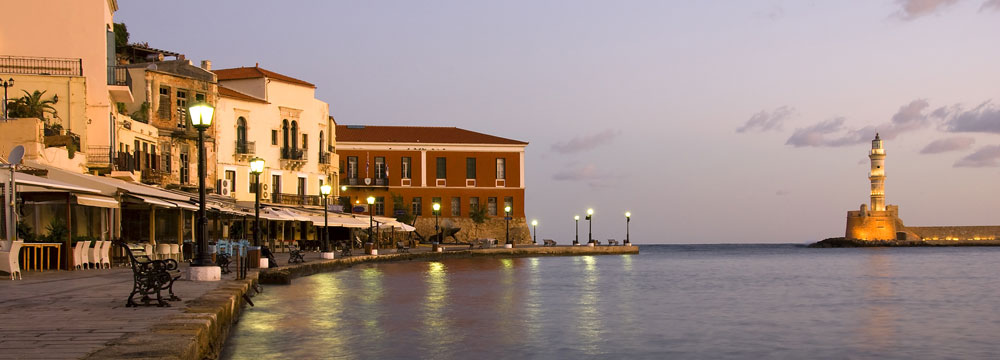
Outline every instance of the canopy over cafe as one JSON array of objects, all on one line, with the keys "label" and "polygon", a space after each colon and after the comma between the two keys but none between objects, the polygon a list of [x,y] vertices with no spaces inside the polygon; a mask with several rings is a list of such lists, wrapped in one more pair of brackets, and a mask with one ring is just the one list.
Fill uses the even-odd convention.
[{"label": "canopy over cafe", "polygon": [[[181,246],[183,259],[193,258],[194,231],[198,207],[196,194],[175,190],[169,190],[120,179],[76,173],[30,161],[19,167],[15,175],[17,186],[18,237],[28,247],[37,246],[48,255],[30,261],[36,263],[42,260],[41,269],[72,269],[74,265],[73,248],[78,241],[122,239],[129,243],[176,244]],[[323,208],[310,206],[286,207],[263,203],[261,209],[262,243],[275,251],[285,251],[293,244],[317,248],[324,224]],[[206,201],[209,241],[224,239],[253,239],[254,203],[238,203],[231,197],[211,194]],[[370,219],[367,215],[340,214],[331,212],[327,214],[331,241],[346,241],[356,246],[360,240],[356,231],[367,231]],[[375,216],[374,220],[383,246],[392,246],[392,241],[403,239],[397,232],[413,229],[388,218]],[[2,236],[7,240],[7,218],[4,214]],[[5,185],[10,175],[4,171],[0,178]],[[4,249],[9,248],[9,241],[4,241]],[[120,256],[112,261],[126,261]],[[121,254],[117,248],[111,254]],[[23,270],[33,270],[22,264]]]}]

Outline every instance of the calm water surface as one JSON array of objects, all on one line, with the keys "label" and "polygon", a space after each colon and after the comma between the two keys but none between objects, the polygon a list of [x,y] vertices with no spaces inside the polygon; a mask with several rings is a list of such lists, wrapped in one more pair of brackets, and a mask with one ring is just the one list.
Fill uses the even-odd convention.
[{"label": "calm water surface", "polygon": [[889,358],[893,359],[1000,358],[1000,281],[997,276],[1000,248],[811,249],[790,245],[730,245],[646,246],[639,255],[500,259],[462,259],[369,265],[297,279],[289,286],[269,286],[255,299],[256,307],[247,309],[225,345],[223,359],[301,359],[324,358],[365,359],[415,358],[419,359],[680,358],[781,358],[796,359]]}]

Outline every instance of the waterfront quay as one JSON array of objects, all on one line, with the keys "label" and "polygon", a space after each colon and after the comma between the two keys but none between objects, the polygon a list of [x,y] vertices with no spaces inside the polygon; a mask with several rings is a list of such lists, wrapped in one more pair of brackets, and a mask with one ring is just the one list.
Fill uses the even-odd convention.
[{"label": "waterfront quay", "polygon": [[398,261],[430,261],[449,258],[472,257],[578,256],[612,254],[636,254],[640,249],[636,246],[558,246],[554,247],[520,246],[510,249],[503,248],[468,250],[467,246],[445,246],[445,252],[431,252],[429,247],[412,248],[409,253],[354,256],[329,260],[321,260],[318,253],[306,253],[304,263],[289,265],[287,253],[275,254],[279,267],[267,269],[251,269],[244,280],[237,280],[235,273],[225,274],[220,282],[201,282],[177,280],[173,291],[183,300],[172,302],[170,307],[125,307],[125,301],[132,288],[133,276],[130,267],[76,271],[25,271],[23,281],[0,281],[0,329],[0,359],[197,359],[217,357],[232,324],[238,320],[241,311],[253,311],[245,305],[244,294],[249,297],[256,294],[252,285],[261,279],[264,291],[281,291],[282,286],[269,284],[290,282],[296,277],[345,268],[364,263]]}]

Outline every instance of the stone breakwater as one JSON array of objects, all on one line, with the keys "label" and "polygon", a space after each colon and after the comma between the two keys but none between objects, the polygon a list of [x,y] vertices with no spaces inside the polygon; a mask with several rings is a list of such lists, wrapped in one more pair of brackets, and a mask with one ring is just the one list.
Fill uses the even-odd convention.
[{"label": "stone breakwater", "polygon": [[260,284],[291,284],[292,279],[313,274],[338,270],[364,263],[389,262],[418,260],[423,261],[431,261],[452,258],[491,257],[505,258],[518,257],[561,256],[611,255],[620,254],[639,254],[639,246],[557,246],[555,247],[517,247],[510,249],[502,248],[467,250],[460,251],[397,253],[374,256],[368,255],[315,261],[269,269],[263,269],[258,273]]},{"label": "stone breakwater", "polygon": [[846,239],[842,237],[836,238],[829,238],[807,245],[811,248],[845,248],[868,247],[915,247],[938,246],[1000,246],[1000,240],[862,240]]}]

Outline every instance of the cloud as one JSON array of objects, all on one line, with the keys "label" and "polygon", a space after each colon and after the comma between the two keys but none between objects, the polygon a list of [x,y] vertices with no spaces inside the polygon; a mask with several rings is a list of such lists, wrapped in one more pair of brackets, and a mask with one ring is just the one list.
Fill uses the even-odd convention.
[{"label": "cloud", "polygon": [[[954,5],[959,0],[897,0],[896,2],[901,8],[893,15],[905,21],[913,20],[920,17],[932,14],[948,6]],[[993,2],[997,0],[989,0]]]},{"label": "cloud", "polygon": [[785,120],[797,113],[794,108],[787,106],[782,106],[775,109],[769,113],[765,109],[759,112],[750,117],[744,125],[736,129],[736,133],[741,133],[757,131],[762,132],[773,130],[777,131],[782,129]]},{"label": "cloud", "polygon": [[931,119],[941,117],[937,111],[928,113],[929,103],[924,99],[917,99],[903,106],[894,114],[889,122],[874,126],[866,126],[855,129],[849,129],[843,125],[846,119],[842,117],[833,118],[805,128],[796,129],[786,142],[786,145],[797,147],[835,147],[859,144],[869,141],[875,136],[876,132],[880,133],[882,138],[889,140],[893,139],[903,133],[923,128],[931,124]]},{"label": "cloud", "polygon": [[959,104],[941,112],[949,114],[949,118],[944,125],[945,130],[951,132],[971,132],[1000,133],[1000,108],[989,101],[987,101],[972,109],[964,112]]},{"label": "cloud", "polygon": [[988,10],[999,11],[1000,11],[1000,0],[989,0],[985,2],[984,2],[979,11],[984,12]]},{"label": "cloud", "polygon": [[610,187],[618,176],[612,174],[605,170],[600,170],[595,164],[589,163],[583,166],[565,169],[555,173],[552,177],[553,180],[560,181],[583,182],[592,187]]},{"label": "cloud", "polygon": [[1000,166],[1000,145],[995,145],[991,146],[986,146],[981,148],[975,152],[957,161],[954,165],[954,167],[995,167]]},{"label": "cloud", "polygon": [[556,152],[561,153],[571,153],[580,152],[592,149],[611,142],[621,133],[619,130],[612,129],[608,129],[598,133],[581,137],[575,137],[565,142],[559,142],[552,145],[551,149]]},{"label": "cloud", "polygon": [[919,153],[926,154],[934,154],[953,151],[957,151],[969,149],[975,142],[975,139],[970,137],[953,137],[951,138],[941,139],[932,142],[923,148]]}]

